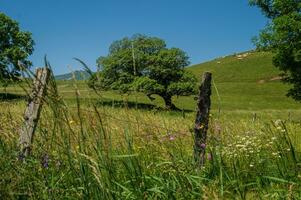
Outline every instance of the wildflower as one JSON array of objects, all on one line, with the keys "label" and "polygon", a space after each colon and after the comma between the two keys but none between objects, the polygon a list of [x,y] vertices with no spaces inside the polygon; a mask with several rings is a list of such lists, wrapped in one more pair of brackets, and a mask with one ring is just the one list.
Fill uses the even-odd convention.
[{"label": "wildflower", "polygon": [[282,120],[281,119],[277,119],[274,123],[276,126],[280,126],[282,124]]},{"label": "wildflower", "polygon": [[22,153],[19,153],[17,159],[20,161],[24,161],[25,157],[26,156]]},{"label": "wildflower", "polygon": [[170,136],[169,139],[171,141],[175,140],[175,137],[174,136]]},{"label": "wildflower", "polygon": [[206,145],[207,144],[203,143],[199,145],[201,146],[200,147],[204,149],[205,149]]},{"label": "wildflower", "polygon": [[72,120],[70,120],[69,123],[71,125],[75,122]]},{"label": "wildflower", "polygon": [[254,167],[254,165],[252,164],[248,165],[251,167]]},{"label": "wildflower", "polygon": [[48,168],[49,166],[49,158],[48,154],[44,154],[41,161],[41,164],[43,168]]}]

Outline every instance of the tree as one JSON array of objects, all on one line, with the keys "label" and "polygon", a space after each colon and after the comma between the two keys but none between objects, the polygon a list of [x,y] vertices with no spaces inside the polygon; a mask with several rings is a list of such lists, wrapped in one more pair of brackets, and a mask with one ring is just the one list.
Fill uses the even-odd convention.
[{"label": "tree", "polygon": [[155,98],[151,96],[156,94],[162,97],[168,110],[176,108],[172,102],[172,96],[177,95],[190,95],[195,93],[196,80],[194,76],[185,70],[183,68],[189,64],[188,57],[185,52],[177,48],[167,48],[166,44],[163,40],[156,37],[150,37],[138,34],[140,35],[135,35],[130,38],[126,38],[113,42],[110,47],[108,56],[104,57],[100,57],[97,61],[98,66],[101,68],[98,73],[91,77],[89,85],[95,89],[110,90],[116,90],[122,93],[128,93],[134,91],[143,92],[152,100]]},{"label": "tree", "polygon": [[260,33],[259,37],[254,40],[259,49],[274,51],[274,56],[273,61],[274,65],[282,71],[283,81],[287,83],[292,84],[292,88],[288,91],[287,95],[298,101],[301,101],[301,0],[250,0],[250,4],[254,6],[258,6],[269,20],[268,26]]},{"label": "tree", "polygon": [[17,22],[13,20],[4,14],[0,12],[0,82],[5,80],[18,78],[20,75],[20,71],[30,67],[32,63],[27,59],[29,55],[32,55],[34,42],[31,37],[31,33],[21,31]]}]

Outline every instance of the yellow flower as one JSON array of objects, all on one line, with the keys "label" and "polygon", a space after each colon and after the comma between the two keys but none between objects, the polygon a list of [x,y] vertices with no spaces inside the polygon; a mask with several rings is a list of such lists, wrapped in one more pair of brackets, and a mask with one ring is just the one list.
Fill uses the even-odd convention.
[{"label": "yellow flower", "polygon": [[71,125],[74,123],[76,123],[72,120],[70,120],[69,123]]}]

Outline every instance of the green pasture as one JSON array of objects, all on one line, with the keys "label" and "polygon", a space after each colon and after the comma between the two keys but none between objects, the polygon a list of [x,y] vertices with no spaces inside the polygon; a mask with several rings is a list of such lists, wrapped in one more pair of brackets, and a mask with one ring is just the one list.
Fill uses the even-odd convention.
[{"label": "green pasture", "polygon": [[300,121],[301,113],[300,104],[286,97],[285,93],[288,87],[275,78],[279,72],[271,65],[271,53],[252,53],[240,59],[236,56],[230,56],[188,68],[199,78],[204,71],[212,71],[214,79],[212,90],[212,109],[209,126],[206,160],[206,165],[200,168],[195,165],[192,155],[193,151],[193,132],[196,102],[194,96],[184,97],[174,97],[173,102],[183,111],[168,111],[163,108],[163,100],[156,96],[156,101],[150,101],[144,94],[138,93],[127,95],[121,95],[113,91],[93,91],[88,88],[85,81],[57,81],[58,96],[51,93],[46,97],[34,140],[32,156],[23,162],[18,155],[18,135],[23,119],[27,96],[31,88],[25,83],[14,84],[0,90],[0,199],[244,199],[301,199],[301,170]]}]

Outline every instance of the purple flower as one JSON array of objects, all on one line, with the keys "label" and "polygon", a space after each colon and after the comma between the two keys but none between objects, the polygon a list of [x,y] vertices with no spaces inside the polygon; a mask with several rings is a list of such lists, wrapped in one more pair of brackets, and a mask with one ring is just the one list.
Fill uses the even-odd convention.
[{"label": "purple flower", "polygon": [[201,148],[205,149],[206,145],[205,143],[201,143],[200,146]]},{"label": "purple flower", "polygon": [[17,157],[18,161],[24,161],[25,157],[24,153],[19,153]]},{"label": "purple flower", "polygon": [[42,167],[47,168],[49,167],[49,158],[48,154],[44,154],[42,158],[41,163]]}]

